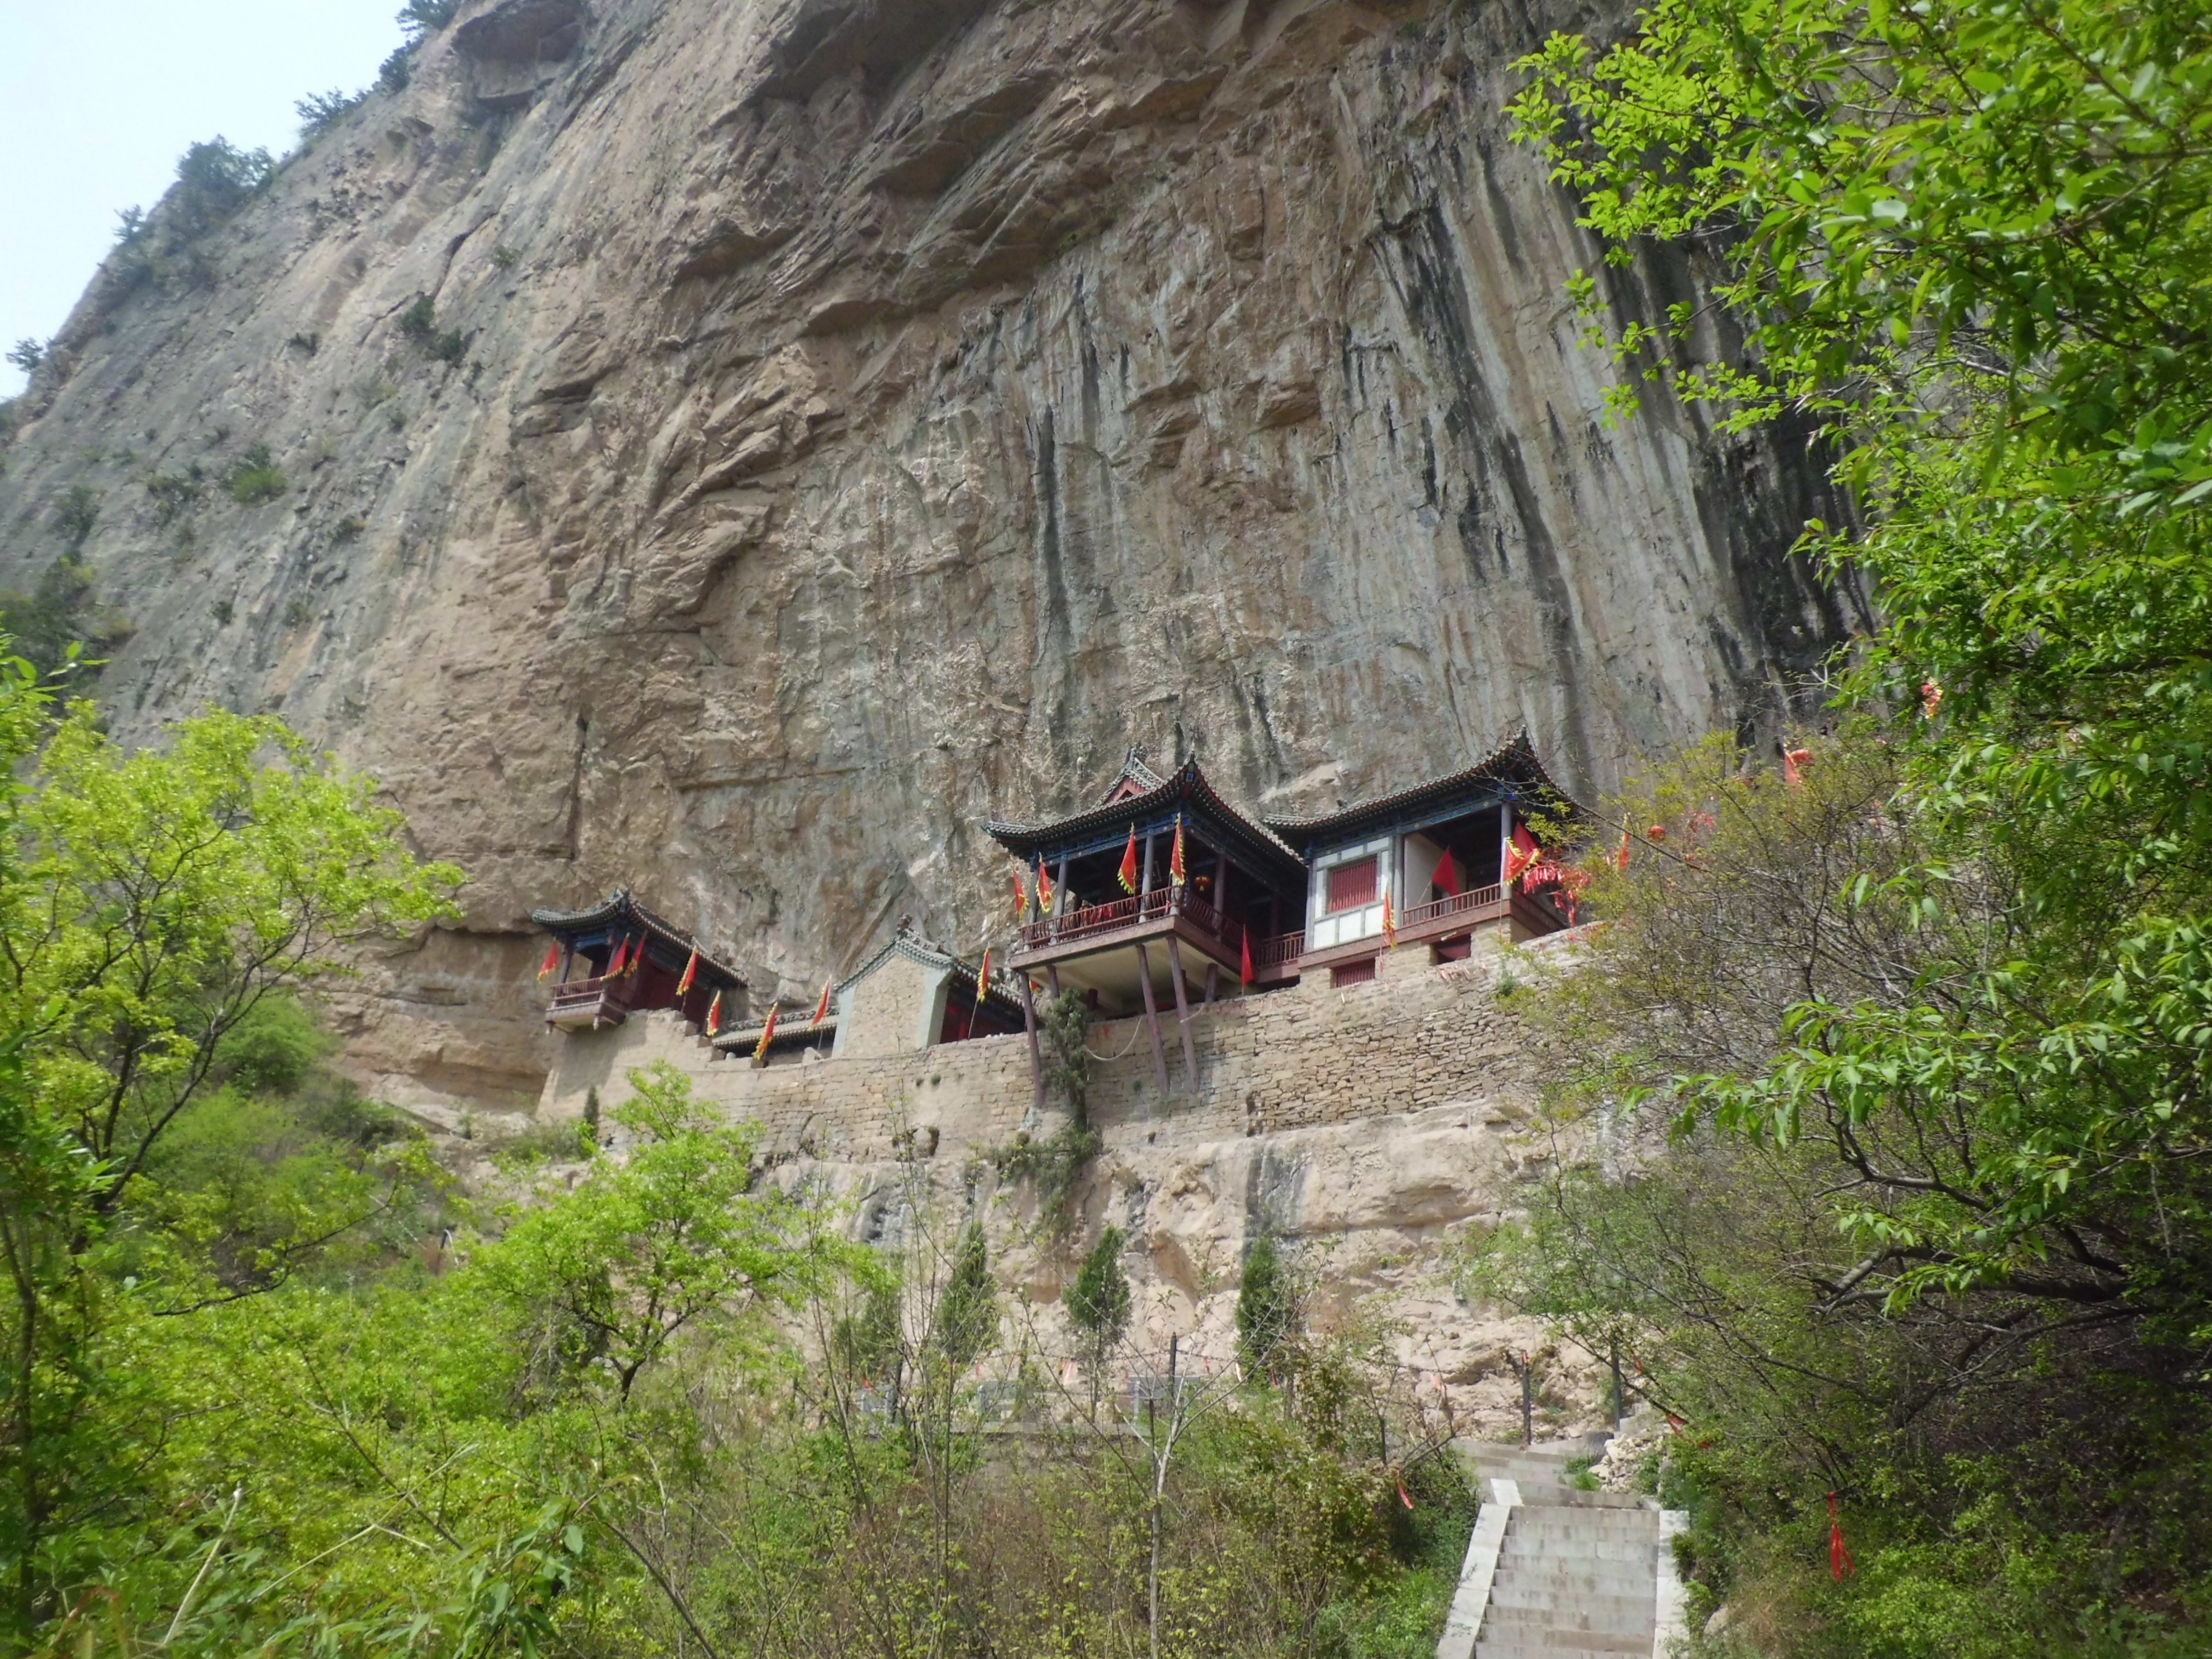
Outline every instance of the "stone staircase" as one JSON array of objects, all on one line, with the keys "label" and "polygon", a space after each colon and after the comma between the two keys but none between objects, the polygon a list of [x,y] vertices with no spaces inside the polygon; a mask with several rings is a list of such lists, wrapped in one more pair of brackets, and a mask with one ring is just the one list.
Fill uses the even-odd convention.
[{"label": "stone staircase", "polygon": [[1477,1447],[1471,1455],[1485,1498],[1437,1659],[1663,1659],[1682,1636],[1680,1588],[1674,1575],[1671,1539],[1680,1517],[1632,1494],[1581,1491],[1571,1484],[1566,1466],[1571,1458],[1595,1456],[1605,1444],[1602,1437],[1522,1448]]}]

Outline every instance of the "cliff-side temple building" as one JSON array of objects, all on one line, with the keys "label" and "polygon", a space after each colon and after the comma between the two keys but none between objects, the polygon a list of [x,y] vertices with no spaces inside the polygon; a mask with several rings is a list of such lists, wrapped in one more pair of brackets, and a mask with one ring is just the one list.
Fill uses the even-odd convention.
[{"label": "cliff-side temple building", "polygon": [[1557,932],[1571,924],[1554,864],[1548,883],[1533,871],[1521,880],[1511,879],[1516,830],[1523,848],[1532,852],[1539,836],[1579,815],[1568,796],[1552,781],[1523,733],[1474,767],[1325,815],[1263,819],[1270,831],[1297,851],[1309,872],[1305,929],[1294,970],[1302,975],[1327,970],[1338,986],[1371,980],[1382,951],[1422,946],[1437,961],[1465,959],[1479,933],[1497,931],[1516,942]]},{"label": "cliff-side temple building", "polygon": [[1202,1089],[1194,1023],[1212,1009],[1319,978],[1336,989],[1376,981],[1386,957],[1412,951],[1431,964],[1467,960],[1481,938],[1516,944],[1563,930],[1573,919],[1558,864],[1536,859],[1539,839],[1579,815],[1522,734],[1468,769],[1322,815],[1256,818],[1228,803],[1194,759],[1163,778],[1136,748],[1093,803],[1042,823],[991,822],[987,830],[1016,860],[1019,922],[999,963],[964,961],[901,924],[894,938],[806,1012],[748,1008],[744,980],[623,889],[589,910],[532,913],[555,941],[546,968],[558,970],[545,1016],[550,1025],[581,1036],[621,1024],[631,1013],[671,1010],[699,1035],[711,1056],[768,1067],[817,1060],[872,1060],[990,1037],[1025,1035],[1033,1107],[1044,1102],[1036,1014],[1038,994],[1076,994],[1098,1022],[1139,1021],[1158,1094]]},{"label": "cliff-side temple building", "polygon": [[1162,1090],[1168,1086],[1159,1015],[1164,1000],[1175,1009],[1188,1083],[1197,1085],[1188,1028],[1192,1007],[1216,1002],[1225,981],[1236,987],[1279,981],[1297,950],[1305,884],[1303,865],[1285,845],[1222,801],[1194,760],[1162,780],[1134,749],[1097,804],[1065,817],[1037,824],[992,823],[988,832],[1024,865],[1024,910],[1009,966],[1024,988],[1040,975],[1054,995],[1072,988],[1103,1018],[1143,1011]]},{"label": "cliff-side temple building", "polygon": [[[1554,1130],[1538,1118],[1541,1066],[1505,996],[1504,947],[1551,954],[1572,918],[1566,869],[1540,849],[1577,813],[1522,739],[1460,771],[1310,816],[1261,817],[1223,795],[1194,763],[1159,775],[1135,752],[1104,787],[1058,817],[988,826],[1010,858],[1004,879],[988,953],[963,958],[904,921],[854,970],[802,1002],[775,1008],[625,891],[588,910],[538,912],[553,938],[550,1021],[562,1030],[538,1109],[549,1124],[579,1119],[644,1066],[672,1066],[704,1104],[750,1129],[762,1165],[851,1199],[856,1237],[896,1241],[921,1203],[942,1201],[993,1226],[997,1269],[1047,1310],[1066,1270],[1036,1225],[1050,1203],[1085,1226],[1123,1229],[1154,1343],[1177,1331],[1233,1353],[1237,1253],[1261,1232],[1325,1241],[1337,1291],[1394,1295],[1401,1360],[1487,1422],[1517,1421],[1520,1385],[1498,1355],[1538,1335],[1472,1305],[1454,1289],[1451,1251],[1463,1225],[1493,1225],[1558,1152]],[[1079,1086],[1047,1089],[1042,1005],[1055,991],[1088,1007]],[[1096,1148],[1074,1185],[1056,1191],[1020,1174],[1077,1119]]]},{"label": "cliff-side temple building", "polygon": [[624,887],[595,907],[580,911],[537,909],[531,919],[553,937],[543,977],[554,981],[545,1017],[549,1025],[574,1033],[622,1024],[631,1013],[674,1009],[692,1024],[702,1024],[720,996],[722,1019],[742,1018],[745,1011],[746,983],[732,969],[708,955],[691,937],[635,899]]}]

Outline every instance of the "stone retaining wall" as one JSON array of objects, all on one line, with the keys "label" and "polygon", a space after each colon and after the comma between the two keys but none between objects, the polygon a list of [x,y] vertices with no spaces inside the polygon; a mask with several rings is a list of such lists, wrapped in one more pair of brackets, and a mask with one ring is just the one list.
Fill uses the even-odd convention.
[{"label": "stone retaining wall", "polygon": [[[1401,1115],[1451,1103],[1494,1103],[1504,1116],[1521,1117],[1533,1103],[1533,1075],[1495,995],[1496,957],[1432,964],[1423,949],[1388,953],[1376,981],[1337,990],[1323,974],[1283,989],[1193,1009],[1189,1029],[1198,1087],[1189,1088],[1177,1023],[1170,1009],[1159,1023],[1169,1085],[1164,1095],[1144,1019],[1137,1017],[1093,1024],[1090,1121],[1109,1146],[1200,1143]],[[811,1054],[763,1068],[713,1051],[672,1012],[566,1039],[539,1103],[543,1118],[576,1118],[592,1086],[610,1107],[628,1096],[627,1071],[665,1059],[691,1078],[699,1097],[761,1127],[770,1150],[841,1160],[885,1158],[906,1129],[934,1130],[941,1150],[983,1152],[1051,1125],[1036,1118],[1026,1036],[995,1036],[908,1052],[832,1060]]]}]

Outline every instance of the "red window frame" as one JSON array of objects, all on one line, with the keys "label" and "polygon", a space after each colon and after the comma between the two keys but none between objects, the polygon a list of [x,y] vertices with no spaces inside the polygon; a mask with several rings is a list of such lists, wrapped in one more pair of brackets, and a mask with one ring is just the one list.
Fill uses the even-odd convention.
[{"label": "red window frame", "polygon": [[1379,890],[1379,854],[1331,866],[1325,872],[1325,915],[1336,915],[1376,903]]}]

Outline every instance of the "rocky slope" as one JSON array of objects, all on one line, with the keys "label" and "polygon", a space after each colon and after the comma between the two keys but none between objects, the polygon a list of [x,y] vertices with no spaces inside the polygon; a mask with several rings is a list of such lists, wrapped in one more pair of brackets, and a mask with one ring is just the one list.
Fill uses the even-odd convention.
[{"label": "rocky slope", "polygon": [[[118,727],[137,736],[208,702],[276,711],[386,781],[427,850],[466,866],[468,921],[380,964],[349,1008],[357,1062],[395,1098],[424,1108],[527,1102],[544,1073],[526,910],[630,883],[770,983],[815,987],[903,914],[969,949],[1005,912],[1005,867],[978,823],[1061,804],[1139,742],[1191,753],[1255,805],[1317,805],[1452,766],[1525,722],[1566,776],[1601,785],[1639,750],[1721,724],[1773,720],[1778,691],[1850,624],[1784,555],[1805,516],[1836,512],[1790,445],[1718,437],[1680,408],[1607,430],[1603,357],[1580,345],[1563,284],[1591,254],[1565,200],[1504,132],[1511,61],[1552,27],[1591,21],[1565,0],[1474,6],[1441,0],[474,0],[417,51],[407,88],[374,95],[157,277],[102,273],[24,400],[0,481],[0,581],[23,586],[76,536],[135,631],[106,672]],[[1631,312],[1691,292],[1689,268],[1663,256],[1613,284]],[[217,481],[257,444],[283,475],[283,494],[240,502]]]}]

